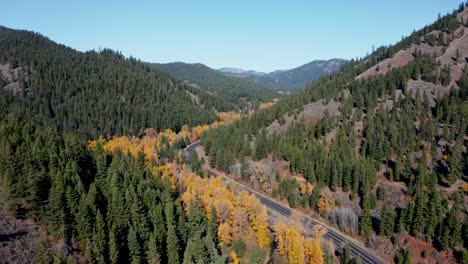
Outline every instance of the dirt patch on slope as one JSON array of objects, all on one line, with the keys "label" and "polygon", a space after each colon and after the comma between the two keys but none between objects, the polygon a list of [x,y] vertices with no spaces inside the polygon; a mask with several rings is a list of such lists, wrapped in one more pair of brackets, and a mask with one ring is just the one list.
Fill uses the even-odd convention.
[{"label": "dirt patch on slope", "polygon": [[36,241],[46,236],[38,231],[39,226],[30,221],[16,219],[8,215],[0,208],[0,263],[30,263],[33,261],[35,253]]},{"label": "dirt patch on slope", "polygon": [[431,46],[425,43],[420,44],[422,45],[413,44],[410,48],[401,50],[396,53],[390,58],[388,58],[380,62],[359,75],[354,79],[358,80],[362,80],[379,75],[384,75],[388,73],[392,68],[396,68],[404,66],[411,62],[414,58],[413,54],[416,50],[420,50],[423,53],[434,54],[432,53],[441,54],[444,47],[440,46]]},{"label": "dirt patch on slope", "polygon": [[[387,74],[392,68],[396,68],[404,66],[411,62],[414,58],[413,54],[417,51],[433,56],[435,55],[437,61],[440,61],[442,67],[448,64],[451,68],[451,82],[448,86],[458,87],[456,81],[458,81],[462,75],[462,71],[468,61],[468,28],[464,25],[465,21],[468,21],[468,8],[466,8],[456,16],[460,24],[459,28],[451,35],[440,31],[433,31],[419,39],[419,43],[413,43],[407,48],[399,51],[390,58],[385,59],[359,75],[354,79],[361,80],[381,75]],[[428,35],[439,36],[439,34],[443,34],[445,39],[452,39],[447,45],[431,45],[425,41]],[[458,54],[458,62],[457,59],[457,52]]]},{"label": "dirt patch on slope", "polygon": [[440,96],[447,94],[450,90],[450,88],[442,86],[441,84],[436,84],[428,82],[421,80],[414,80],[410,79],[407,84],[407,86],[406,90],[413,96],[415,96],[418,92],[421,96],[421,98],[424,98],[423,95],[426,95],[429,100],[429,102],[431,106],[435,106],[435,99]]},{"label": "dirt patch on slope", "polygon": [[295,115],[290,116],[287,114],[283,115],[285,121],[283,125],[280,124],[278,120],[276,120],[266,128],[268,134],[276,133],[281,134],[285,134],[289,126],[297,120],[303,119],[305,122],[307,124],[318,121],[323,118],[327,111],[331,116],[336,116],[340,115],[339,107],[342,106],[340,102],[331,101],[327,102],[322,99],[315,102],[304,105],[304,110]]}]

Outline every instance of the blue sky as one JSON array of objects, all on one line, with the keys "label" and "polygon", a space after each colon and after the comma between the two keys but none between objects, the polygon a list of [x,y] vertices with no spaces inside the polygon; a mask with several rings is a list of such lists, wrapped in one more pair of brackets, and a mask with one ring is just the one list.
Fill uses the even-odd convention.
[{"label": "blue sky", "polygon": [[459,0],[386,0],[284,1],[242,1],[167,0],[139,1],[38,1],[24,0],[19,4],[8,0],[8,4],[1,4],[8,10],[3,9],[0,18],[0,24],[11,28],[37,31],[55,41],[82,51],[103,48],[110,48],[121,51],[124,55],[136,57],[144,61],[155,62],[200,62],[214,68],[226,66],[263,71],[292,68],[316,59],[361,57],[371,51],[373,45],[377,46],[394,43],[412,32],[435,20],[438,13],[444,14],[458,7]]}]

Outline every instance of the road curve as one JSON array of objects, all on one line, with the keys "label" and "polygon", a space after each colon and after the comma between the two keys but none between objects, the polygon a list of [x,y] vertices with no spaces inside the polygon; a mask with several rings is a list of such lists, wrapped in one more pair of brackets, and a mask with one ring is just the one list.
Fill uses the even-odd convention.
[{"label": "road curve", "polygon": [[[257,196],[264,205],[270,210],[272,210],[288,218],[294,210],[296,212],[302,216],[302,222],[305,228],[310,230],[315,225],[320,225],[326,227],[328,231],[324,236],[325,238],[331,240],[339,249],[343,244],[348,244],[351,250],[352,255],[360,258],[363,263],[374,264],[379,264],[383,263],[380,259],[372,254],[363,246],[358,244],[343,234],[327,227],[326,225],[302,213],[261,194],[242,184],[235,181],[223,174],[215,171],[209,168],[208,170],[208,174],[216,177],[222,177],[224,180],[235,183],[239,188]],[[196,141],[185,148],[186,161],[189,163],[191,159],[191,153],[200,145],[200,141]]]}]

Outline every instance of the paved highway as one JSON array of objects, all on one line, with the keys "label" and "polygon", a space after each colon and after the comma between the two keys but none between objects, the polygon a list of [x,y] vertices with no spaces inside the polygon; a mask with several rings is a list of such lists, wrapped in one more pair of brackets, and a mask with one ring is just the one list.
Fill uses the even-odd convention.
[{"label": "paved highway", "polygon": [[[263,195],[240,183],[236,182],[230,178],[223,174],[210,169],[207,170],[209,174],[216,177],[223,177],[224,180],[237,184],[239,188],[257,196],[264,205],[270,210],[272,210],[288,218],[294,210],[295,211],[302,216],[302,222],[305,228],[309,230],[315,225],[320,225],[326,227],[328,231],[324,236],[327,239],[333,241],[337,248],[341,248],[343,245],[348,244],[353,255],[359,257],[363,263],[376,264],[384,263],[382,261],[371,253],[363,246],[358,244],[348,237],[341,233],[329,228],[324,224],[302,213]],[[187,162],[190,162],[191,158],[191,153],[200,145],[200,141],[196,141],[187,147],[185,150]]]}]

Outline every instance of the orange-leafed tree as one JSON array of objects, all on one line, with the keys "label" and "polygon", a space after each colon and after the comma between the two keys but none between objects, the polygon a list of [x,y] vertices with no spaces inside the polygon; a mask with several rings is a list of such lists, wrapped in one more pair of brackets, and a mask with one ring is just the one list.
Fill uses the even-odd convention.
[{"label": "orange-leafed tree", "polygon": [[218,230],[218,235],[221,241],[226,245],[230,245],[232,241],[232,226],[228,223],[223,223],[219,225]]},{"label": "orange-leafed tree", "polygon": [[318,202],[318,209],[320,213],[324,213],[334,208],[335,206],[335,200],[334,200],[332,192],[327,188],[324,188],[321,192],[320,198]]},{"label": "orange-leafed tree", "polygon": [[231,251],[230,254],[231,259],[233,264],[239,264],[240,262],[240,260],[236,253],[233,251]]}]

